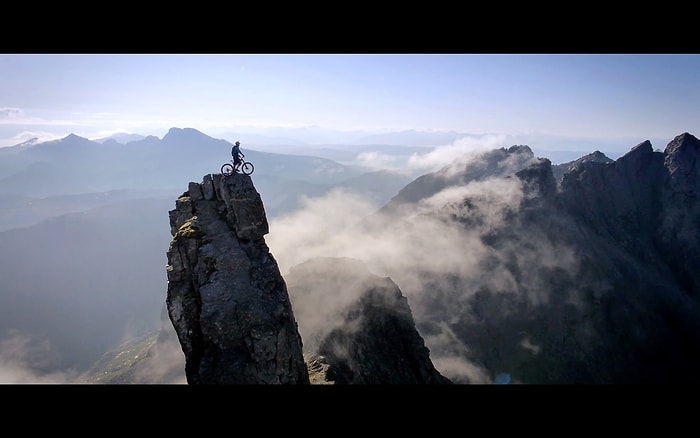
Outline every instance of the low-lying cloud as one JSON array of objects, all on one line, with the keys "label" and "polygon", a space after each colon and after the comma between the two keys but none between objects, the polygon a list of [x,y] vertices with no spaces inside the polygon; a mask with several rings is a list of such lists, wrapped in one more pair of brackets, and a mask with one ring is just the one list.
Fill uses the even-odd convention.
[{"label": "low-lying cloud", "polygon": [[371,169],[397,169],[404,168],[405,164],[401,158],[397,156],[377,151],[373,151],[369,152],[363,152],[357,155],[355,159],[359,165]]},{"label": "low-lying cloud", "polygon": [[18,108],[4,107],[0,109],[0,121],[3,120],[19,118],[23,117],[24,113],[22,109]]},{"label": "low-lying cloud", "polygon": [[17,331],[13,331],[0,341],[0,384],[59,384],[76,382],[78,378],[78,373],[72,372],[62,372],[48,371],[56,368],[52,363],[51,347],[48,340],[36,339]]},{"label": "low-lying cloud", "polygon": [[458,159],[462,160],[471,159],[488,150],[496,149],[502,146],[506,138],[506,135],[486,135],[479,137],[463,137],[450,144],[438,147],[426,154],[413,154],[409,159],[407,164],[409,169],[416,169],[437,170],[441,167]]},{"label": "low-lying cloud", "polygon": [[[407,204],[396,209],[391,217],[378,217],[371,203],[356,195],[339,190],[322,197],[306,199],[303,208],[273,220],[266,241],[284,276],[293,266],[315,257],[347,257],[363,261],[371,273],[392,278],[408,299],[417,324],[428,321],[434,326],[444,328],[442,332],[424,337],[434,364],[448,378],[475,383],[490,383],[494,377],[477,364],[466,359],[469,349],[445,328],[457,318],[469,318],[469,298],[479,290],[514,293],[529,292],[523,297],[537,304],[547,301],[546,293],[536,294],[542,280],[532,267],[559,268],[571,273],[576,272],[577,264],[573,251],[542,234],[518,235],[517,223],[508,222],[518,210],[524,195],[519,178],[490,178],[447,188],[417,203]],[[323,300],[306,301],[296,300],[291,296],[300,326],[318,327],[322,322],[304,323],[300,319],[326,314]],[[500,230],[511,230],[516,235],[498,242],[498,248],[485,242],[484,237]],[[436,299],[450,312],[441,314],[434,312]],[[523,349],[538,349],[536,345],[525,343]],[[342,284],[333,292],[331,296],[342,293]],[[503,312],[513,312],[517,310],[504,308]],[[435,317],[445,318],[444,323]]]}]

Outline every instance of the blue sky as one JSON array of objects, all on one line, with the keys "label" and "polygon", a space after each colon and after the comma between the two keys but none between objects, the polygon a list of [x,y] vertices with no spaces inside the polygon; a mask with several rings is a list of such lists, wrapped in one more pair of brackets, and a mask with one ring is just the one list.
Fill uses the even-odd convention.
[{"label": "blue sky", "polygon": [[450,130],[464,133],[604,139],[629,138],[642,140],[656,138],[668,140],[685,131],[700,136],[700,55],[650,54],[387,54],[349,55],[335,54],[192,55],[46,54],[0,54],[0,147],[15,145],[36,136],[44,140],[66,137],[70,132],[94,140],[120,131],[163,137],[171,127],[194,128],[212,136],[246,126],[269,127],[293,127],[316,126],[345,130]]}]

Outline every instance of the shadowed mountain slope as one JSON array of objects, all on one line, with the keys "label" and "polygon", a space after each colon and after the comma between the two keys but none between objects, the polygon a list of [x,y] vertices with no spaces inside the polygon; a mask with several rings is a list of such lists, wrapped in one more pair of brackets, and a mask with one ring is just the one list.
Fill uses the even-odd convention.
[{"label": "shadowed mountain slope", "polygon": [[[512,175],[473,172],[473,166],[453,166],[410,183],[377,218],[364,222],[365,232],[380,240],[380,233],[389,240],[429,234],[433,239],[421,239],[423,250],[444,263],[404,264],[400,271],[387,260],[373,260],[376,268],[388,273],[408,294],[418,326],[439,370],[443,360],[462,361],[466,378],[490,380],[500,373],[508,373],[516,383],[661,383],[698,381],[693,372],[700,354],[700,308],[698,302],[698,226],[700,219],[697,205],[700,149],[697,139],[686,132],[672,141],[663,153],[653,151],[649,142],[641,143],[613,163],[586,159],[564,174],[558,191],[549,159],[527,160],[527,150],[510,148],[487,156],[489,163],[478,162],[478,169],[504,169],[508,163],[521,163]],[[458,375],[445,374],[453,380],[461,381]],[[452,237],[439,244],[440,235]]]}]

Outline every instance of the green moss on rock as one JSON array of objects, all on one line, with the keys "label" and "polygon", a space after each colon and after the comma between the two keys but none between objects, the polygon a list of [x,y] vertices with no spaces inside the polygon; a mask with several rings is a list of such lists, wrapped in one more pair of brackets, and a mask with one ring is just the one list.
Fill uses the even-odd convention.
[{"label": "green moss on rock", "polygon": [[179,237],[192,239],[196,238],[200,238],[205,234],[196,226],[197,218],[195,215],[193,218],[187,221],[180,226],[175,236],[176,238],[180,238]]}]

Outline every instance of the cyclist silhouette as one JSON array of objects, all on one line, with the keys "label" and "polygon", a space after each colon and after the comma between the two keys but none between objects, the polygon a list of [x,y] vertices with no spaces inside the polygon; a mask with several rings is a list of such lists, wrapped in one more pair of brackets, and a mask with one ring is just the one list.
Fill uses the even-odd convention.
[{"label": "cyclist silhouette", "polygon": [[240,142],[238,141],[237,140],[232,148],[231,153],[234,163],[234,170],[238,168],[241,162],[241,158],[245,157],[245,155],[241,153],[240,146]]}]

